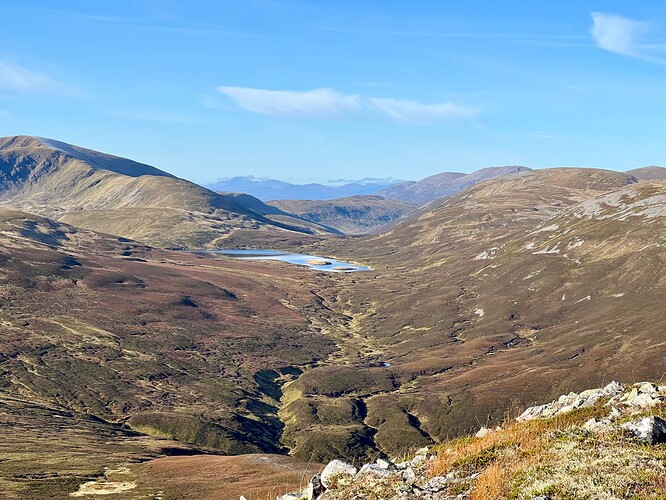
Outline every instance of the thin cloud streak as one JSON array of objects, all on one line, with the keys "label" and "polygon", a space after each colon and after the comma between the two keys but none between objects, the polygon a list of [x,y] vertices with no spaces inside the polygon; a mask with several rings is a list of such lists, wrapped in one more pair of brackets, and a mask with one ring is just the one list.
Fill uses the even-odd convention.
[{"label": "thin cloud streak", "polygon": [[476,114],[476,110],[458,105],[450,102],[437,104],[424,104],[416,101],[388,98],[369,98],[370,103],[379,110],[394,119],[401,122],[414,124],[423,123],[427,123],[444,119],[470,119]]},{"label": "thin cloud streak", "polygon": [[57,81],[47,74],[28,69],[18,64],[5,61],[0,61],[0,89],[10,92],[32,94],[43,94],[73,97],[82,97],[84,93],[73,87]]},{"label": "thin cloud streak", "polygon": [[221,86],[216,89],[236,101],[242,108],[255,113],[274,116],[290,116],[295,117],[318,118],[334,117],[360,111],[362,107],[360,97],[356,95],[345,95],[333,89],[327,88],[322,88],[309,91],[296,91],[274,90],[227,86]]},{"label": "thin cloud streak", "polygon": [[477,114],[477,110],[450,102],[431,104],[410,100],[387,98],[368,97],[355,94],[344,94],[334,89],[323,88],[306,91],[271,90],[241,87],[221,86],[216,89],[233,100],[243,109],[255,113],[272,116],[283,116],[303,118],[339,118],[356,115],[363,113],[379,115],[406,124],[426,124],[444,120],[459,119],[470,119]]}]

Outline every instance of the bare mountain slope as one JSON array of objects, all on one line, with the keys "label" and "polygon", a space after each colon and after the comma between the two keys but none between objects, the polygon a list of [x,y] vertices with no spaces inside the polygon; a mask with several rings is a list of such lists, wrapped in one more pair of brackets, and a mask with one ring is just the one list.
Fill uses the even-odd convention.
[{"label": "bare mountain slope", "polygon": [[666,168],[659,166],[648,166],[627,171],[627,173],[633,175],[641,180],[662,180],[666,179]]},{"label": "bare mountain slope", "polygon": [[331,200],[286,200],[272,201],[268,204],[295,215],[305,220],[334,228],[346,234],[355,235],[371,233],[380,231],[390,223],[398,220],[415,209],[413,205],[375,195],[361,195]]},{"label": "bare mountain slope", "polygon": [[285,229],[313,234],[330,232],[329,229],[295,218],[248,195],[236,194],[218,194],[185,180],[177,178],[150,166],[47,139],[20,136],[0,139],[0,204],[60,219],[79,226],[132,238],[142,237],[147,242],[159,245],[197,246],[211,244],[234,229]]},{"label": "bare mountain slope", "polygon": [[439,198],[451,196],[479,182],[493,178],[531,170],[527,167],[513,166],[491,167],[479,170],[469,174],[447,172],[434,175],[413,183],[401,183],[378,192],[378,195],[416,205],[424,205]]},{"label": "bare mountain slope", "polygon": [[[520,406],[615,378],[624,381],[658,379],[664,374],[663,309],[656,306],[666,292],[664,277],[665,184],[638,183],[635,177],[622,173],[587,169],[559,169],[530,172],[478,184],[447,200],[414,221],[374,237],[330,243],[318,251],[371,263],[377,273],[353,275],[353,286],[320,292],[326,305],[349,316],[349,344],[359,346],[356,356],[348,356],[353,368],[321,367],[306,373],[286,388],[285,435],[298,456],[312,454],[313,440],[340,433],[348,425],[367,426],[374,445],[387,453],[397,453],[405,440],[418,445],[466,432],[489,419],[498,419],[512,404]],[[351,409],[346,417],[333,420],[332,411],[344,402],[363,409],[361,418]]]},{"label": "bare mountain slope", "polygon": [[65,498],[83,482],[99,476],[104,469],[168,454],[280,452],[281,423],[277,416],[281,384],[336,350],[333,343],[309,318],[330,315],[310,291],[318,273],[285,264],[267,266],[260,263],[215,259],[198,254],[155,249],[126,239],[102,235],[38,216],[0,208],[0,435],[0,489],[7,498]]}]

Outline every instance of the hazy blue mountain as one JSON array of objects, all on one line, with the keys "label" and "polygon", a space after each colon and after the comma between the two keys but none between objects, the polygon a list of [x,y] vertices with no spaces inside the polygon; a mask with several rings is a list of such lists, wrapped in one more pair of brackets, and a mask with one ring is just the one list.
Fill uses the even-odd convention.
[{"label": "hazy blue mountain", "polygon": [[296,199],[307,200],[326,200],[359,195],[371,195],[400,181],[385,179],[365,179],[357,181],[353,181],[340,185],[333,186],[316,183],[304,184],[297,184],[271,179],[259,179],[252,176],[245,176],[219,180],[204,187],[217,192],[239,192],[246,193],[265,201],[272,200],[292,200]]}]

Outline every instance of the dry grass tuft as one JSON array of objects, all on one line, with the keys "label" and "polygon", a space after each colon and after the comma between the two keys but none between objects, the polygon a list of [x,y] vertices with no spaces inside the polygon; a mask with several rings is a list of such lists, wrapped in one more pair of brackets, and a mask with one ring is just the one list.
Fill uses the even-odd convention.
[{"label": "dry grass tuft", "polygon": [[[603,416],[609,410],[600,403],[594,407],[582,409],[546,420],[507,423],[501,431],[494,432],[482,438],[468,437],[457,439],[441,446],[437,457],[428,472],[433,476],[442,476],[452,473],[459,477],[479,476],[469,492],[470,500],[517,498],[529,498],[536,486],[558,498],[571,494],[599,493],[597,486],[606,483],[612,490],[619,491],[612,477],[619,460],[626,464],[627,474],[622,480],[626,486],[620,487],[626,493],[633,491],[646,498],[666,498],[666,491],[663,467],[663,451],[658,447],[652,450],[626,442],[617,434],[593,435],[578,427],[590,418]],[[598,476],[593,484],[583,472],[587,466],[594,467]],[[642,474],[635,474],[646,464],[650,464]]]}]

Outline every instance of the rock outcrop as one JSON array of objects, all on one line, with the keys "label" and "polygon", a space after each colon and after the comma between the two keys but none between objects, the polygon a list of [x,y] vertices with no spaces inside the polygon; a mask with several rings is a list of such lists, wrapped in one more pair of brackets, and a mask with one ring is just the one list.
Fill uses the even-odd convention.
[{"label": "rock outcrop", "polygon": [[[474,436],[419,449],[407,460],[392,460],[380,459],[360,467],[338,460],[331,461],[320,475],[316,475],[303,491],[280,496],[278,500],[338,500],[354,498],[411,499],[430,499],[505,498],[492,483],[504,473],[504,481],[518,471],[493,469],[493,464],[502,457],[519,470],[514,479],[515,498],[541,499],[570,498],[587,495],[591,498],[626,498],[621,494],[614,496],[607,492],[623,490],[612,481],[624,482],[626,492],[638,491],[637,499],[647,491],[666,495],[666,489],[659,478],[666,478],[665,456],[660,446],[654,446],[654,455],[645,447],[666,442],[666,421],[652,411],[664,413],[666,409],[666,385],[660,386],[645,382],[626,387],[615,381],[603,387],[565,395],[550,403],[528,408],[514,421],[493,429],[482,427]],[[555,463],[546,467],[532,458],[520,458],[521,453],[525,455],[547,456]],[[600,477],[593,486],[589,484],[588,474]],[[466,457],[459,452],[467,447],[474,451]],[[565,496],[548,494],[561,491]],[[597,416],[584,421],[590,413]],[[561,474],[557,461],[563,462]],[[593,465],[600,470],[587,471]],[[552,477],[542,477],[545,471]]]}]

